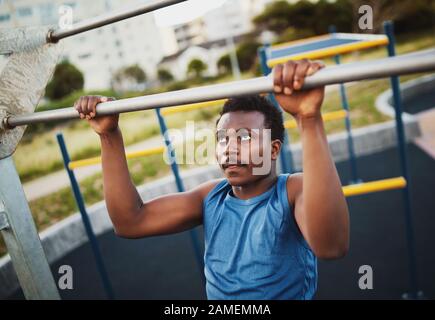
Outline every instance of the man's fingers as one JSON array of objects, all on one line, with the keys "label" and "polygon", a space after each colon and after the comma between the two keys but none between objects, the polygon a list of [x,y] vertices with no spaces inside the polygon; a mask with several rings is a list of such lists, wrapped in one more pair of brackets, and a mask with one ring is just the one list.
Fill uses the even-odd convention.
[{"label": "man's fingers", "polygon": [[308,70],[311,64],[310,63],[307,59],[303,59],[298,63],[296,65],[293,80],[293,88],[297,90],[301,89],[304,83],[305,78]]},{"label": "man's fingers", "polygon": [[289,95],[291,95],[293,91],[293,84],[296,66],[296,63],[292,61],[287,61],[284,66],[283,73],[283,78],[284,94]]},{"label": "man's fingers", "polygon": [[279,65],[276,65],[273,71],[274,71],[273,78],[274,76],[274,92],[276,93],[280,93],[283,91],[282,84],[282,77],[283,67],[281,64],[277,64]]},{"label": "man's fingers", "polygon": [[306,76],[310,76],[317,72],[319,70],[325,67],[324,63],[321,61],[315,61],[311,63],[309,68],[308,69],[306,73]]}]

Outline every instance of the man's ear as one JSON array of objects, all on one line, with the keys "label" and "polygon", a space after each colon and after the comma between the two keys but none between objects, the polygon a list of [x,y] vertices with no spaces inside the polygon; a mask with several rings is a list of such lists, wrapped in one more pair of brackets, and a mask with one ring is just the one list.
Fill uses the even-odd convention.
[{"label": "man's ear", "polygon": [[277,160],[279,156],[279,155],[282,145],[281,141],[278,139],[271,141],[271,159],[273,160]]}]

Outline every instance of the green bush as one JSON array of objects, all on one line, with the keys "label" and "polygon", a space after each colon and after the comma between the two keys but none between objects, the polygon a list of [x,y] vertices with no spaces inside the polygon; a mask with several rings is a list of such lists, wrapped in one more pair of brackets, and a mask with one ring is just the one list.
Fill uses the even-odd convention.
[{"label": "green bush", "polygon": [[52,100],[57,100],[69,95],[73,92],[78,90],[82,90],[84,85],[84,78],[82,73],[72,64],[65,60],[56,66],[53,77],[47,86],[46,91],[46,97]]}]

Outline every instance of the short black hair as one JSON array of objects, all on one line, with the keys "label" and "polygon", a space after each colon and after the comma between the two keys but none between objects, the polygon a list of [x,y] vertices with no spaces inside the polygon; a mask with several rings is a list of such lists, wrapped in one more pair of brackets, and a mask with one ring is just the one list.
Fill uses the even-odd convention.
[{"label": "short black hair", "polygon": [[216,126],[223,115],[230,112],[245,111],[243,112],[258,111],[264,115],[264,124],[265,128],[271,129],[271,140],[276,140],[277,139],[284,143],[284,126],[282,112],[277,108],[266,98],[262,96],[258,95],[249,95],[251,96],[246,96],[228,99],[225,103],[216,122]]}]

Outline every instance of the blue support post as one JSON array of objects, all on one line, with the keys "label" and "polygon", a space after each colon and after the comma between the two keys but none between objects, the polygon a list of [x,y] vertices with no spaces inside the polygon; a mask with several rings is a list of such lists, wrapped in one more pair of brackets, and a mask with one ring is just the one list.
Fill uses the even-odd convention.
[{"label": "blue support post", "polygon": [[112,287],[101,253],[100,249],[89,218],[79,186],[73,171],[69,169],[69,165],[70,159],[62,133],[59,133],[56,135],[63,159],[65,169],[68,174],[75,199],[88,237],[95,260],[97,268],[99,274],[106,294],[109,299],[114,299],[114,293]]},{"label": "blue support post", "polygon": [[[347,140],[349,156],[350,172],[351,179],[350,184],[353,184],[362,182],[358,176],[356,158],[354,148],[353,138],[351,133],[352,131],[350,117],[350,110],[346,90],[344,84],[340,84],[340,95],[342,107],[346,111],[345,124],[347,135]],[[329,26],[329,33],[332,34],[336,33],[336,29],[335,26]],[[335,55],[334,58],[336,65],[340,64],[340,55]]]},{"label": "blue support post", "polygon": [[[160,112],[160,108],[155,108],[162,136],[164,137],[164,141],[168,151],[168,155],[171,162],[171,167],[175,180],[178,192],[183,192],[185,190],[179,171],[178,165],[176,161],[175,151],[173,146],[168,135],[166,123],[163,117]],[[205,282],[204,271],[204,264],[199,244],[199,241],[197,233],[195,230],[190,230],[189,233],[192,243],[196,260],[198,265],[199,266],[203,281]]]},{"label": "blue support post", "polygon": [[[290,139],[286,130],[284,133],[284,141],[282,145],[282,149],[280,153],[281,164],[282,172],[285,173],[292,173],[294,166],[293,159],[290,147]],[[268,75],[272,70],[268,67],[267,62],[267,57],[266,50],[267,46],[259,47],[258,54],[260,63],[263,75]],[[269,99],[276,108],[282,112],[280,107],[273,94],[269,94],[268,97]]]},{"label": "blue support post", "polygon": [[[402,109],[400,89],[399,78],[396,76],[391,76],[391,86],[393,94],[393,98],[395,113],[396,128],[398,143],[398,147],[400,163],[400,167],[402,172],[402,176],[406,179],[407,183],[406,187],[403,189],[403,199],[405,210],[405,219],[407,243],[409,276],[410,286],[410,293],[403,296],[406,298],[416,299],[422,297],[422,292],[419,292],[418,285],[417,262],[415,248],[415,238],[413,226],[411,198],[410,193],[410,179],[408,165],[408,160],[406,150],[406,140],[404,127],[402,117]],[[395,56],[395,42],[393,22],[389,21],[384,22],[384,29],[389,41],[387,48],[389,57]]]}]

